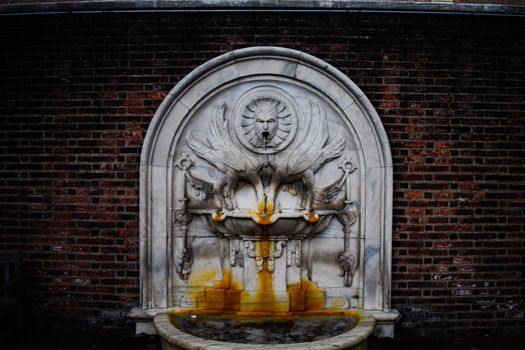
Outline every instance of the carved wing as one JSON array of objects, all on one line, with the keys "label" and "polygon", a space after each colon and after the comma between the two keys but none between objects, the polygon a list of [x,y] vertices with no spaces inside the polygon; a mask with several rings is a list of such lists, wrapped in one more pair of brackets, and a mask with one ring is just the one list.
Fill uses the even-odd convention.
[{"label": "carved wing", "polygon": [[314,199],[314,203],[319,204],[326,204],[333,203],[341,192],[341,185],[339,181],[322,188],[315,190]]},{"label": "carved wing", "polygon": [[231,170],[239,172],[243,172],[255,166],[254,160],[249,156],[242,152],[232,141],[228,132],[229,120],[224,118],[226,107],[224,102],[217,106],[214,115],[211,119],[210,124],[210,128],[204,141],[190,133],[186,139],[188,145],[196,155],[210,163],[222,172],[226,173]]},{"label": "carved wing", "polygon": [[208,198],[208,196],[215,194],[216,191],[214,185],[211,183],[194,176],[188,171],[186,171],[185,174],[186,178],[193,189],[197,192],[197,196],[204,200]]},{"label": "carved wing", "polygon": [[303,142],[299,142],[297,147],[292,151],[293,157],[287,157],[287,162],[286,166],[288,175],[290,176],[303,173],[310,168],[314,173],[325,163],[340,156],[345,146],[345,141],[342,136],[338,136],[326,145],[328,138],[328,131],[325,111],[317,101],[311,100],[311,112],[307,124],[308,130],[304,138]]}]

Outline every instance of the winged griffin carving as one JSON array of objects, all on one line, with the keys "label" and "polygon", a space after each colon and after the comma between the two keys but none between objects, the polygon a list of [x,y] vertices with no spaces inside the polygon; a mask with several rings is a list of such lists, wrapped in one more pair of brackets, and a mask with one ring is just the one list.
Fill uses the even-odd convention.
[{"label": "winged griffin carving", "polygon": [[[306,124],[308,129],[304,139],[289,151],[284,151],[282,157],[277,158],[275,162],[275,172],[272,179],[268,193],[268,206],[273,206],[275,195],[279,186],[284,183],[289,183],[300,180],[304,187],[304,191],[301,202],[301,207],[308,212],[312,211],[312,205],[314,198],[314,173],[318,171],[323,164],[341,155],[345,145],[345,141],[342,136],[338,136],[330,142],[328,142],[328,131],[325,112],[317,101],[311,101],[311,112]],[[320,192],[325,193],[322,189]]]},{"label": "winged griffin carving", "polygon": [[[313,203],[323,203],[336,197],[341,191],[343,178],[323,188],[315,188],[314,174],[326,163],[341,156],[345,146],[345,138],[339,134],[330,140],[325,111],[317,100],[311,100],[310,105],[311,109],[309,114],[305,116],[299,137],[282,150],[271,155],[262,152],[272,145],[272,137],[279,137],[278,144],[283,142],[286,137],[294,137],[286,133],[291,129],[288,119],[290,115],[280,103],[264,103],[265,108],[259,108],[254,101],[247,107],[254,126],[250,128],[247,123],[240,126],[231,125],[231,120],[227,115],[227,105],[223,102],[215,106],[214,114],[210,119],[209,128],[204,138],[191,133],[186,138],[189,148],[199,157],[219,171],[220,175],[216,183],[210,183],[186,173],[193,187],[218,196],[222,207],[220,212],[238,210],[234,195],[240,181],[251,184],[255,190],[257,201],[252,209],[260,216],[270,217],[276,213],[275,199],[281,185],[295,183],[300,189],[300,210],[307,221],[316,222],[319,218],[313,207]],[[231,136],[235,133],[249,133],[251,149],[248,149]],[[264,150],[259,152],[254,147],[260,147]],[[281,128],[277,127],[279,122],[284,124]],[[274,122],[274,130],[269,127]],[[262,125],[258,129],[257,122]],[[273,223],[270,219],[266,224]]]},{"label": "winged griffin carving", "polygon": [[[269,272],[273,271],[274,259],[280,257],[289,238],[296,241],[320,232],[327,227],[332,217],[337,215],[345,225],[345,250],[337,257],[345,285],[350,285],[357,261],[348,248],[347,242],[352,222],[346,222],[340,211],[344,207],[351,211],[349,176],[356,168],[348,157],[342,157],[337,178],[327,185],[315,186],[316,173],[327,163],[341,157],[347,142],[340,132],[329,134],[326,112],[318,100],[310,100],[309,111],[300,117],[292,102],[268,89],[264,88],[246,94],[230,109],[224,101],[214,106],[205,131],[192,130],[186,137],[187,146],[193,155],[201,159],[198,166],[189,155],[185,155],[183,171],[185,181],[197,196],[196,205],[188,208],[189,212],[200,215],[207,227],[220,237],[245,240],[247,256],[256,259],[257,271],[261,273],[265,260]],[[240,242],[230,246],[230,264],[234,266],[241,251]],[[266,253],[256,250],[254,240],[269,240],[270,250]],[[300,266],[301,252],[299,247],[290,247],[290,254],[294,255],[296,265]],[[255,195],[255,203],[252,196],[247,202],[242,186],[251,186]],[[182,251],[178,263],[183,267],[185,261],[191,264],[190,256]],[[288,206],[284,209],[275,203],[283,198],[287,198]],[[244,205],[250,203],[248,208],[238,206],[235,195]],[[279,219],[284,219],[280,225],[271,225]],[[207,172],[207,180],[199,176]],[[285,190],[291,196],[281,195]],[[334,178],[333,172],[328,177]]]},{"label": "winged griffin carving", "polygon": [[215,113],[210,122],[210,127],[206,140],[202,140],[192,135],[186,138],[188,145],[192,150],[197,155],[208,162],[220,171],[223,175],[218,182],[210,186],[203,185],[201,180],[201,186],[218,194],[222,205],[228,209],[234,209],[236,206],[234,196],[234,191],[238,183],[239,179],[250,182],[255,187],[258,194],[262,192],[262,183],[258,174],[259,165],[256,158],[238,148],[232,141],[229,134],[229,119],[225,119],[226,104],[224,102],[216,107]]}]

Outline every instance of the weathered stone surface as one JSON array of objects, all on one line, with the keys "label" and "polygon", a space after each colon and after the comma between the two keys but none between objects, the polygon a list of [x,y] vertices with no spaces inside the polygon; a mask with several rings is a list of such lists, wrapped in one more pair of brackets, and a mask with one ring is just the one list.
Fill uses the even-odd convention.
[{"label": "weathered stone surface", "polygon": [[378,116],[364,95],[347,77],[321,60],[297,51],[280,48],[255,47],[235,51],[211,60],[187,76],[168,96],[158,111],[147,133],[141,161],[141,269],[142,315],[152,308],[186,310],[220,310],[253,313],[360,309],[390,312],[391,208],[392,185],[391,157],[387,138]]}]

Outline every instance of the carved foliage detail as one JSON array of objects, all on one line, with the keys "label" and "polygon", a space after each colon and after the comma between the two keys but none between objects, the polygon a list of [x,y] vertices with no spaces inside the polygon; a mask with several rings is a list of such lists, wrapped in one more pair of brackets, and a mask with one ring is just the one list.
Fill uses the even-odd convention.
[{"label": "carved foliage detail", "polygon": [[180,278],[187,283],[194,259],[191,249],[187,242],[187,233],[188,225],[192,219],[192,215],[188,212],[185,199],[183,198],[181,207],[174,210],[173,213],[173,221],[175,225],[176,235],[183,238],[183,246],[179,249],[177,251],[175,255],[175,269]]},{"label": "carved foliage detail", "polygon": [[[262,272],[264,269],[264,263],[266,260],[267,272],[274,272],[275,266],[275,259],[281,257],[284,251],[284,248],[286,244],[286,241],[261,241],[257,242],[251,241],[245,241],[246,252],[247,256],[251,258],[255,258],[257,268],[257,272]],[[260,247],[256,247],[257,244]]]},{"label": "carved foliage detail", "polygon": [[344,251],[339,254],[337,261],[340,268],[340,277],[343,277],[344,281],[344,285],[347,287],[351,286],[356,267],[357,267],[357,260],[355,255],[351,253],[349,249],[350,247],[349,238],[351,231],[351,226],[356,222],[358,214],[356,210],[352,209],[351,204],[348,200],[345,208],[338,213],[338,217],[344,228],[343,229],[345,234],[344,241]]},{"label": "carved foliage detail", "polygon": [[338,263],[340,268],[340,272],[339,276],[344,278],[344,285],[347,287],[351,286],[354,272],[356,267],[356,258],[352,253],[348,252],[344,252],[338,255]]},{"label": "carved foliage detail", "polygon": [[188,281],[188,277],[191,271],[191,266],[194,260],[193,255],[190,249],[186,248],[181,248],[183,249],[178,250],[176,256],[176,270],[180,278],[186,282]]}]

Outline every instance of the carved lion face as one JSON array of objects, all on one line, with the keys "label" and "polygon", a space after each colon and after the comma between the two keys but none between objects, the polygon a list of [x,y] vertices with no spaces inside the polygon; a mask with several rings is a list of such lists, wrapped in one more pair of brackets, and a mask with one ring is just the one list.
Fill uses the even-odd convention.
[{"label": "carved lion face", "polygon": [[243,119],[242,126],[244,134],[247,138],[251,146],[258,148],[272,148],[278,146],[286,139],[290,132],[290,125],[288,120],[290,116],[287,106],[277,99],[266,97],[262,97],[252,101],[247,105],[243,114]]},{"label": "carved lion face", "polygon": [[279,123],[277,110],[276,109],[278,102],[266,99],[259,101],[261,102],[255,105],[255,132],[262,142],[266,141],[266,143],[272,140],[275,135],[278,128],[278,123]]}]

